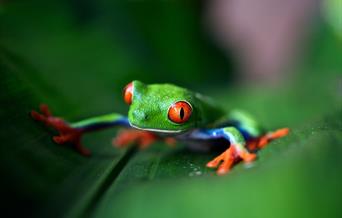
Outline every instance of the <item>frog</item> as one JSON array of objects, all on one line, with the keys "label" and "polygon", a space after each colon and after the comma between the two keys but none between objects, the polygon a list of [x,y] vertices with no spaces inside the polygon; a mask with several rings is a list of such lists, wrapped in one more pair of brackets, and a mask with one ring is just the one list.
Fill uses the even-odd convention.
[{"label": "frog", "polygon": [[53,141],[58,144],[68,144],[83,156],[91,156],[91,151],[82,144],[82,136],[87,133],[113,127],[122,127],[113,141],[114,146],[121,148],[134,144],[143,149],[158,141],[162,141],[171,146],[178,142],[186,144],[199,144],[215,146],[216,141],[222,141],[224,148],[220,154],[207,162],[206,167],[215,168],[218,175],[224,175],[231,171],[234,165],[241,161],[248,165],[256,160],[258,151],[262,149],[273,140],[286,136],[289,132],[289,128],[282,128],[267,132],[249,113],[239,109],[227,110],[212,98],[190,90],[169,83],[147,84],[135,79],[123,88],[123,100],[129,106],[128,115],[113,113],[101,115],[74,122],[70,122],[60,117],[53,115],[46,103],[39,106],[40,111],[32,110],[30,114],[33,119],[55,130],[59,134],[52,137]]}]

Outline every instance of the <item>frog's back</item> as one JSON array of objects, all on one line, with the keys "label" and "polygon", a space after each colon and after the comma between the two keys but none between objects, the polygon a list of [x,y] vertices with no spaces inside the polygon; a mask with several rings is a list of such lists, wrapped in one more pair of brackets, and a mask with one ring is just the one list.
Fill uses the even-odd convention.
[{"label": "frog's back", "polygon": [[195,97],[198,101],[197,107],[199,120],[198,118],[198,128],[200,128],[213,127],[217,121],[224,117],[226,113],[224,109],[210,98],[201,94],[197,93],[195,93]]}]

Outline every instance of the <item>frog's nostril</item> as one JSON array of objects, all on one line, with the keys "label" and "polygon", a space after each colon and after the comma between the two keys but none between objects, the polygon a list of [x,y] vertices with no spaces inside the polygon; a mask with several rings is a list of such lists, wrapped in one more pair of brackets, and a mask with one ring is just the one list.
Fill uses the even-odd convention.
[{"label": "frog's nostril", "polygon": [[148,119],[148,115],[146,114],[144,114],[144,119],[147,120]]}]

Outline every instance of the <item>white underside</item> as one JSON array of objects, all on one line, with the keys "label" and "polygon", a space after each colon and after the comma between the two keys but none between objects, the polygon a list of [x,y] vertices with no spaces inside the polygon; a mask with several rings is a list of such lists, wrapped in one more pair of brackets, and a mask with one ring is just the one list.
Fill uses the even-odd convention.
[{"label": "white underside", "polygon": [[156,132],[163,133],[180,133],[184,131],[185,130],[165,130],[161,129],[147,128],[143,128],[136,126],[131,123],[130,122],[130,126],[134,128],[146,131]]}]

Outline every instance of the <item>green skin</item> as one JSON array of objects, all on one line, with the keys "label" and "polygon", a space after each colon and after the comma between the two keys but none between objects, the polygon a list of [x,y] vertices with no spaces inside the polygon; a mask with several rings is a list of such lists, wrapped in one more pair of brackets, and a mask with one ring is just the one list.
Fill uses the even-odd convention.
[{"label": "green skin", "polygon": [[[128,114],[128,121],[131,127],[142,130],[158,133],[163,133],[163,136],[174,136],[178,139],[184,141],[194,139],[201,139],[206,140],[224,136],[230,143],[235,145],[238,150],[247,151],[245,147],[246,143],[243,135],[242,130],[249,135],[249,138],[255,138],[261,136],[264,132],[257,122],[247,114],[239,110],[235,110],[228,113],[210,99],[202,95],[180,87],[170,84],[155,84],[147,85],[137,80],[133,82],[133,97]],[[120,119],[124,119],[124,116],[115,113],[88,119],[75,123],[69,125],[74,128],[80,128],[91,131],[99,125],[112,126],[119,125],[114,122]],[[168,117],[168,111],[171,105],[179,101],[187,101],[192,107],[192,113],[189,119],[185,123],[179,124],[172,122]],[[220,136],[216,135],[220,130]],[[234,125],[228,124],[233,122]]]}]

